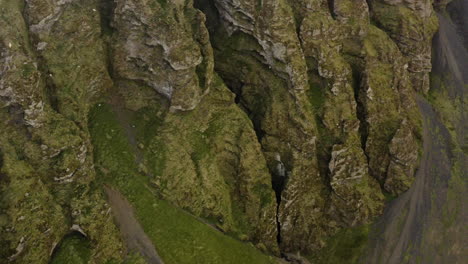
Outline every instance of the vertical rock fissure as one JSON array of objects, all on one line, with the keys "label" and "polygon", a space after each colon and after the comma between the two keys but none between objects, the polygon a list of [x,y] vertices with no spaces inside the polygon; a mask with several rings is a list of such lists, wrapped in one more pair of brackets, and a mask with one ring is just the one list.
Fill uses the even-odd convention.
[{"label": "vertical rock fissure", "polygon": [[[229,90],[235,94],[234,100],[237,106],[244,111],[253,124],[253,128],[260,146],[262,146],[262,153],[265,151],[262,144],[262,139],[268,134],[262,129],[261,122],[261,115],[249,107],[241,94],[245,84],[239,80],[230,78],[219,71],[217,72]],[[281,201],[281,197],[287,178],[285,165],[279,160],[277,166],[268,170],[271,178],[271,187],[275,193],[276,203],[276,210],[275,215],[277,234],[277,244],[281,244],[281,225],[279,217],[279,212]],[[210,33],[210,40],[214,49],[216,49],[213,39],[221,23],[220,18],[219,11],[214,1],[210,0],[194,0],[194,7],[198,9],[204,13],[206,17],[206,21],[205,24]],[[216,70],[217,57],[214,55],[215,65]],[[234,64],[233,67],[237,67]]]},{"label": "vertical rock fissure", "polygon": [[336,13],[334,11],[334,0],[329,0],[327,1],[328,5],[329,11],[331,15],[335,20],[336,18]]},{"label": "vertical rock fissure", "polygon": [[101,37],[104,43],[106,52],[106,59],[107,71],[111,79],[114,81],[114,75],[112,61],[111,62],[112,55],[112,51],[110,41],[114,32],[114,28],[112,26],[112,18],[114,11],[115,5],[115,1],[104,0],[100,0],[99,4],[99,8],[101,33]]},{"label": "vertical rock fissure", "polygon": [[284,189],[285,184],[286,180],[286,176],[284,175],[274,175],[277,173],[271,173],[272,175],[272,186],[276,196],[276,218],[277,238],[277,242],[279,246],[281,243],[281,223],[279,219],[279,211],[281,203],[281,198],[282,192]]},{"label": "vertical rock fissure", "polygon": [[[284,164],[279,160],[275,171],[270,170],[272,188],[275,193],[276,201],[276,214],[275,216],[277,232],[277,237],[276,237],[278,245],[281,243],[281,224],[279,218],[279,210],[281,202],[281,196],[284,189],[287,178],[286,168]],[[235,102],[238,106],[241,109],[245,112],[251,121],[258,141],[261,145],[262,138],[266,135],[266,132],[261,128],[260,121],[256,119],[253,115],[252,111],[246,106],[244,104],[242,97],[242,88],[243,84],[235,84],[234,82],[227,79],[223,79],[224,83],[225,83],[229,90],[235,94]]]},{"label": "vertical rock fissure", "polygon": [[372,13],[372,7],[373,9],[372,0],[366,0],[367,5],[369,9],[369,12]]},{"label": "vertical rock fissure", "polygon": [[353,83],[354,97],[356,104],[356,116],[360,122],[359,121],[359,126],[358,130],[361,142],[361,147],[366,158],[369,164],[369,159],[368,155],[366,151],[366,144],[368,136],[368,128],[369,124],[368,124],[366,116],[365,107],[362,102],[360,98],[361,81],[362,77],[360,71],[353,67],[352,73],[353,75]]}]

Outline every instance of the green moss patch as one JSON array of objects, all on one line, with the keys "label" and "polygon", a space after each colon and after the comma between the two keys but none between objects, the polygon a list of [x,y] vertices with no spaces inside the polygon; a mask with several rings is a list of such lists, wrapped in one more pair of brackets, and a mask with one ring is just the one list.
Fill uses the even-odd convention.
[{"label": "green moss patch", "polygon": [[368,242],[368,234],[370,227],[369,225],[363,225],[363,226],[341,230],[336,234],[327,240],[326,246],[316,254],[307,257],[313,264],[350,264],[359,263],[359,260]]},{"label": "green moss patch", "polygon": [[92,110],[90,116],[90,131],[94,147],[95,163],[97,168],[99,181],[103,184],[108,184],[117,188],[128,200],[132,204],[137,218],[165,263],[274,263],[274,258],[265,255],[258,251],[253,245],[244,243],[225,235],[180,209],[157,197],[155,191],[150,185],[150,179],[145,175],[139,174],[134,155],[122,129],[110,107],[104,104],[98,104]]},{"label": "green moss patch", "polygon": [[70,264],[85,264],[89,261],[91,254],[90,246],[90,242],[82,235],[77,233],[73,233],[65,237],[54,253],[51,260],[50,264],[61,264],[65,263]]},{"label": "green moss patch", "polygon": [[325,95],[324,88],[321,84],[313,82],[311,82],[309,90],[307,92],[308,97],[310,102],[311,102],[314,112],[315,113],[320,116],[323,114],[323,107],[325,100]]}]

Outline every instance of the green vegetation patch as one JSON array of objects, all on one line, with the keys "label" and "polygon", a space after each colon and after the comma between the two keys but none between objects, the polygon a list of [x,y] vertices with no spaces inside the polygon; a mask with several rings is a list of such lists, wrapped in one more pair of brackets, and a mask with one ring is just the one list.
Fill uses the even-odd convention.
[{"label": "green vegetation patch", "polygon": [[324,86],[319,83],[311,82],[310,87],[307,92],[308,97],[310,101],[314,111],[314,113],[320,116],[323,114],[323,107],[325,100]]},{"label": "green vegetation patch", "polygon": [[95,163],[97,167],[98,177],[101,183],[114,186],[127,198],[134,208],[136,216],[145,231],[155,246],[158,253],[166,263],[274,263],[274,258],[263,254],[251,244],[246,244],[227,236],[166,201],[158,198],[150,184],[150,178],[139,173],[134,155],[122,129],[110,107],[105,104],[99,104],[92,108],[90,116],[90,131],[94,147]]},{"label": "green vegetation patch", "polygon": [[329,238],[324,248],[315,254],[307,257],[313,264],[350,264],[359,263],[359,260],[363,252],[367,245],[368,239],[368,234],[370,229],[370,225],[363,225],[355,228],[343,229],[333,236]]},{"label": "green vegetation patch", "polygon": [[91,254],[90,246],[90,242],[83,235],[76,233],[72,233],[64,238],[63,240],[54,253],[51,260],[50,264],[65,264],[63,263],[72,264],[85,264],[89,261]]}]

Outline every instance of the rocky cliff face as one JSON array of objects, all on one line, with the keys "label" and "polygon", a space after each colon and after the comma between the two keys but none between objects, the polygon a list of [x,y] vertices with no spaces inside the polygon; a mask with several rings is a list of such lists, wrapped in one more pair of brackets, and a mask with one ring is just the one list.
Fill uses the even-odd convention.
[{"label": "rocky cliff face", "polygon": [[[199,1],[198,5],[206,14],[215,53],[215,69],[236,94],[239,102],[252,119],[272,176],[281,182],[276,191],[279,198],[278,216],[281,248],[287,252],[318,249],[324,244],[324,238],[341,228],[365,223],[380,213],[383,205],[381,190],[394,194],[403,192],[411,185],[418,158],[419,116],[413,99],[415,90],[427,90],[426,83],[411,82],[411,72],[407,62],[411,54],[406,55],[385,31],[370,24],[369,9],[365,1],[333,2],[331,6],[326,2],[305,1],[289,4],[283,1],[272,1],[262,6],[254,1]],[[278,171],[278,165],[285,167],[284,174]],[[409,11],[413,16],[419,16],[417,12]],[[406,10],[405,5],[398,7]]]},{"label": "rocky cliff face", "polygon": [[324,247],[328,238],[343,229],[370,223],[383,210],[384,194],[399,195],[411,186],[418,163],[421,141],[421,120],[415,101],[416,92],[428,92],[428,73],[431,69],[431,39],[438,26],[430,1],[415,1],[229,0],[114,0],[0,0],[0,134],[0,181],[2,202],[0,206],[0,257],[18,263],[46,263],[59,242],[71,229],[83,233],[91,242],[90,262],[98,263],[125,258],[124,243],[110,217],[102,186],[108,184],[109,170],[100,159],[105,153],[116,170],[128,166],[101,149],[89,128],[96,128],[93,110],[106,104],[111,108],[123,130],[139,173],[148,181],[146,186],[159,197],[243,241],[250,241],[261,250],[275,255],[317,252]]}]

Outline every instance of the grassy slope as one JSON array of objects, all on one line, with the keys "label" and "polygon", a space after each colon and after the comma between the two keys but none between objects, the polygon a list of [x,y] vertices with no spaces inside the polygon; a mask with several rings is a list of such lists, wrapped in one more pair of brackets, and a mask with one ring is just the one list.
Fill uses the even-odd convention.
[{"label": "grassy slope", "polygon": [[273,263],[274,259],[261,253],[250,244],[246,244],[225,235],[204,224],[165,201],[157,198],[149,184],[149,178],[139,172],[135,162],[135,158],[120,126],[109,106],[103,104],[93,107],[90,116],[90,131],[94,147],[95,162],[97,167],[98,177],[102,184],[109,184],[117,187],[133,206],[137,216],[145,231],[153,242],[158,252],[166,263]]},{"label": "grassy slope", "polygon": [[318,264],[352,264],[359,263],[358,261],[367,245],[368,239],[368,234],[370,227],[369,225],[364,225],[359,227],[344,229],[340,230],[337,234],[328,239],[325,248],[319,251],[318,254],[307,256],[311,263]]},{"label": "grassy slope", "polygon": [[85,264],[89,261],[91,254],[90,245],[88,240],[80,235],[73,234],[64,238],[55,254],[53,255],[50,264],[61,264],[65,263],[72,264]]}]

